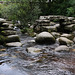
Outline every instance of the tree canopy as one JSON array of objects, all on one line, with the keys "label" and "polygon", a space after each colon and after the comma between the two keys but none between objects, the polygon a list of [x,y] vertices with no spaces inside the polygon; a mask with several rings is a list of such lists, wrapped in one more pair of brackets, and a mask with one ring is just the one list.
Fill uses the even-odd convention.
[{"label": "tree canopy", "polygon": [[14,21],[18,20],[21,21],[21,24],[27,26],[28,21],[29,22],[33,23],[35,19],[36,19],[41,15],[61,15],[70,16],[74,16],[75,18],[75,0],[0,0],[1,1],[7,1],[5,3],[1,4],[0,5],[0,16],[5,17],[3,18],[7,18]]}]

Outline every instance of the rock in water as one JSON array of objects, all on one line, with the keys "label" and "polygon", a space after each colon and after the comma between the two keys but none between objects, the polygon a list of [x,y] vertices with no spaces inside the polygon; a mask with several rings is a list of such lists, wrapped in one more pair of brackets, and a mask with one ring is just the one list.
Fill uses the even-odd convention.
[{"label": "rock in water", "polygon": [[32,54],[37,54],[41,52],[41,49],[32,47],[29,47],[25,50],[28,50],[26,51]]},{"label": "rock in water", "polygon": [[69,51],[69,47],[68,47],[65,45],[60,45],[62,46],[57,46],[59,47],[55,48],[55,51],[59,51],[57,52],[62,51]]},{"label": "rock in water", "polygon": [[73,40],[74,42],[75,44],[75,36]]},{"label": "rock in water", "polygon": [[73,24],[65,26],[65,29],[70,31],[74,31],[75,29],[75,24]]},{"label": "rock in water", "polygon": [[6,46],[9,47],[18,47],[22,46],[22,43],[18,42],[13,42],[9,43],[6,43]]},{"label": "rock in water", "polygon": [[35,41],[37,42],[35,43],[44,44],[54,44],[55,42],[55,38],[48,32],[41,32],[41,33],[37,35]]},{"label": "rock in water", "polygon": [[7,36],[6,42],[8,43],[11,42],[20,42],[20,39],[18,35],[11,35]]},{"label": "rock in water", "polygon": [[61,37],[65,37],[71,40],[73,40],[74,36],[71,34],[67,34],[65,33],[61,35]]},{"label": "rock in water", "polygon": [[59,43],[59,44],[64,45],[73,45],[74,43],[74,42],[70,40],[65,37],[61,37],[58,39]]}]

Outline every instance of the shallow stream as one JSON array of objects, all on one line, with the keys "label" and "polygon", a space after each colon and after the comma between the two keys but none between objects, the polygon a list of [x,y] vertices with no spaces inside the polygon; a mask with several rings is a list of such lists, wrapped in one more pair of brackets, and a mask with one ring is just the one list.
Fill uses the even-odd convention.
[{"label": "shallow stream", "polygon": [[[59,45],[57,43],[52,45],[40,45],[33,43],[29,42],[30,40],[34,40],[34,38],[32,37],[30,37],[26,35],[19,35],[22,43],[23,43],[22,47],[7,47],[9,48],[1,46],[0,47],[0,75],[75,75],[75,53],[73,52],[56,52],[52,51]],[[42,50],[43,51],[38,54],[32,54],[27,52],[26,49],[28,47],[32,47],[41,48]]]}]

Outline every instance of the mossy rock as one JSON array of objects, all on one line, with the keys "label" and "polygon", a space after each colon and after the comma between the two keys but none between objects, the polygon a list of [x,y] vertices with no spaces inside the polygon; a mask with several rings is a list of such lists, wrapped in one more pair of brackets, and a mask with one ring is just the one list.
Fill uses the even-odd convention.
[{"label": "mossy rock", "polygon": [[54,19],[53,22],[59,22],[61,20],[59,19]]},{"label": "mossy rock", "polygon": [[15,35],[16,33],[16,31],[10,30],[3,30],[5,31],[1,31],[1,34],[5,36],[11,35]]},{"label": "mossy rock", "polygon": [[0,35],[0,45],[2,45],[6,43],[5,41],[6,39],[7,38],[2,35]]},{"label": "mossy rock", "polygon": [[7,43],[12,42],[20,42],[20,39],[18,35],[10,35],[9,37],[8,35],[6,41]]}]

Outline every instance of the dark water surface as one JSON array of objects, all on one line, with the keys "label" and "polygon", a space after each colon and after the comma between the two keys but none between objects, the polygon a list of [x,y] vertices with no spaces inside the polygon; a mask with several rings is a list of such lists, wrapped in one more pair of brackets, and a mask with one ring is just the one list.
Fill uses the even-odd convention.
[{"label": "dark water surface", "polygon": [[[0,47],[0,75],[75,75],[75,53],[73,52],[55,52],[53,51],[55,47],[56,48],[58,45],[59,44],[49,45],[40,45],[33,43],[29,43],[29,41],[35,39],[33,38],[25,35],[21,35],[20,38],[21,38],[21,42],[23,43],[22,47],[9,47],[11,48]],[[41,54],[32,55],[34,54],[27,53],[26,48],[28,47],[32,47],[41,48],[42,50],[43,51],[39,53]]]}]

